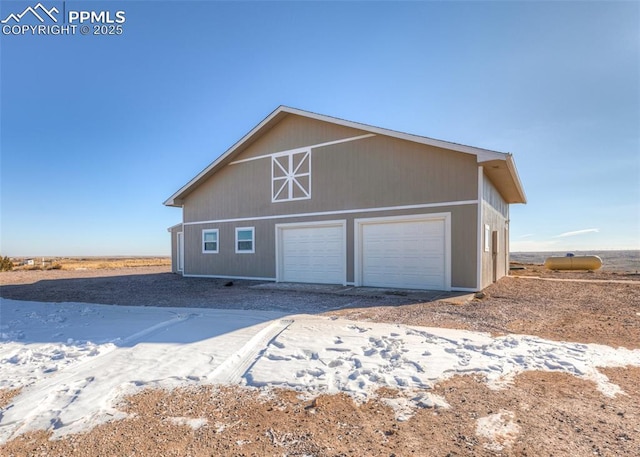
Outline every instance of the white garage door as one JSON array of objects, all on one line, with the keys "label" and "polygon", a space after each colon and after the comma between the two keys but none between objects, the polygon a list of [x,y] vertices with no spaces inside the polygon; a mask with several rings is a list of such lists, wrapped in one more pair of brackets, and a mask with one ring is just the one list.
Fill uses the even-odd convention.
[{"label": "white garage door", "polygon": [[290,282],[342,284],[346,281],[345,266],[345,254],[344,223],[338,223],[338,225],[284,226],[278,227],[279,243],[279,281]]},{"label": "white garage door", "polygon": [[362,282],[364,286],[442,290],[447,289],[445,219],[439,218],[428,220],[396,220],[385,222],[362,224],[361,241],[362,258],[361,262]]}]

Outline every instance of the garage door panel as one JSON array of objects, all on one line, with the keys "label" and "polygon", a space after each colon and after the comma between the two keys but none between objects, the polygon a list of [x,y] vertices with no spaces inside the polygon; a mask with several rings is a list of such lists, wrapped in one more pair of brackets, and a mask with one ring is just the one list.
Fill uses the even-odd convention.
[{"label": "garage door panel", "polygon": [[362,261],[362,284],[366,286],[431,289],[446,289],[445,278],[446,267],[445,232],[445,224],[443,219],[424,219],[422,220],[402,220],[391,222],[373,222],[362,224]]},{"label": "garage door panel", "polygon": [[342,225],[315,227],[317,226],[281,228],[281,244],[280,249],[281,275],[279,280],[289,282],[342,284],[345,280],[344,237],[344,229]]}]

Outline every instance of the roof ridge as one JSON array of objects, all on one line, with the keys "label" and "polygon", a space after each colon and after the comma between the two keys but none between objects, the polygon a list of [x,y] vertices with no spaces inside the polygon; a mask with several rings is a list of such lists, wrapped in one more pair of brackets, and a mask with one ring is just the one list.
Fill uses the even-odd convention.
[{"label": "roof ridge", "polygon": [[509,152],[497,151],[497,150],[474,146],[467,144],[450,141],[437,138],[425,135],[421,135],[400,130],[383,127],[363,122],[350,120],[348,119],[326,114],[285,105],[280,105],[274,112],[281,110],[294,114],[306,113],[322,117],[334,119],[338,121],[360,125],[371,128],[379,129],[404,135],[407,135],[433,141],[446,143],[463,147],[477,149],[490,152],[496,152],[502,154],[510,154]]}]

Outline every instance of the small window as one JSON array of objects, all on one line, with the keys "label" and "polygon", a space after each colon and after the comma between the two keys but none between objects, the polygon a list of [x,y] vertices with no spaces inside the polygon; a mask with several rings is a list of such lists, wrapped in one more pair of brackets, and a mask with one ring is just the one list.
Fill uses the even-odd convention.
[{"label": "small window", "polygon": [[489,225],[485,223],[484,230],[484,249],[485,253],[490,251],[491,239],[491,230]]},{"label": "small window", "polygon": [[246,227],[242,228],[236,228],[236,253],[254,253],[255,251],[254,247],[255,242],[254,235],[255,234],[254,227]]},{"label": "small window", "polygon": [[219,233],[218,229],[210,229],[202,231],[202,253],[218,253],[218,233]]}]

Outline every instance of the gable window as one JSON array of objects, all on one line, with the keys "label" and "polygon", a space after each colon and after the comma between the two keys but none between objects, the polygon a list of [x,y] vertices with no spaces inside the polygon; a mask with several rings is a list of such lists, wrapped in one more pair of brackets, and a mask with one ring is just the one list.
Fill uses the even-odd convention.
[{"label": "gable window", "polygon": [[236,230],[236,253],[255,253],[255,232],[254,227],[237,227]]},{"label": "gable window", "polygon": [[202,253],[219,253],[218,246],[218,239],[219,233],[218,229],[206,229],[202,231]]},{"label": "gable window", "polygon": [[276,202],[307,199],[311,199],[311,149],[292,151],[272,156],[272,202]]}]

